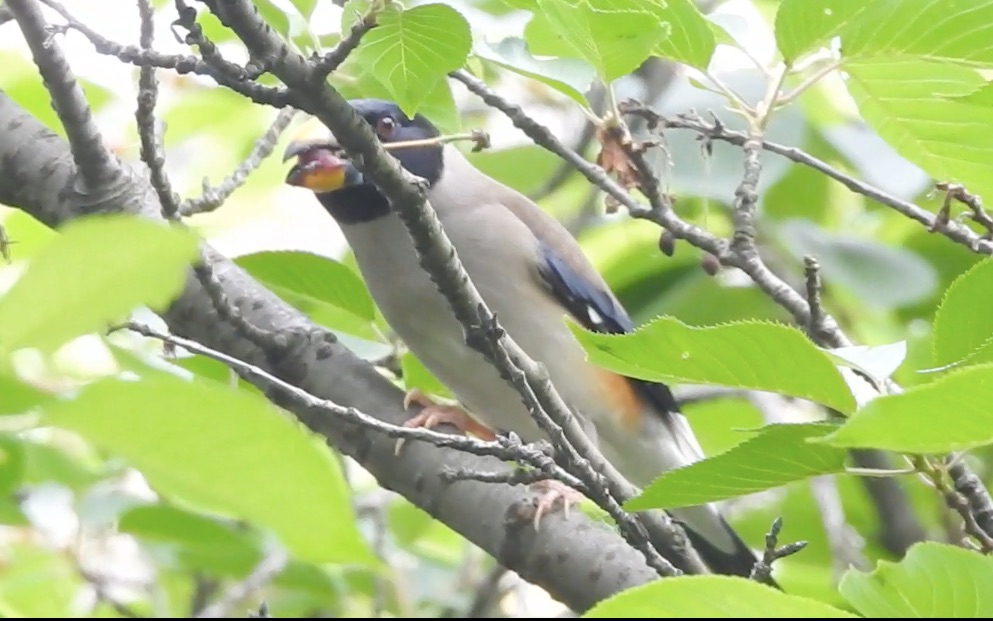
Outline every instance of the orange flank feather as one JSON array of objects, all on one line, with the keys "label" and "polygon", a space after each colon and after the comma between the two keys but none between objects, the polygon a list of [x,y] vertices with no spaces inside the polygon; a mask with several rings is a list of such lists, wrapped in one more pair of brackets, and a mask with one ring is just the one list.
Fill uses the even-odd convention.
[{"label": "orange flank feather", "polygon": [[640,427],[642,420],[645,405],[628,378],[603,369],[594,369],[595,379],[606,401],[611,404],[616,415],[622,426],[632,431],[637,431]]}]

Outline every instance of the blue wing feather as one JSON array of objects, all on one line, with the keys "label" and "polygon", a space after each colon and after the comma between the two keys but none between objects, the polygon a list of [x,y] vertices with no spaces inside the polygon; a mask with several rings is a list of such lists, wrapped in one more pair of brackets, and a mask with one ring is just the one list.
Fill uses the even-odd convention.
[{"label": "blue wing feather", "polygon": [[[539,245],[539,272],[547,282],[552,292],[581,325],[594,332],[617,334],[629,333],[634,330],[634,325],[627,313],[612,294],[584,278],[548,245],[541,241]],[[664,384],[634,379],[629,379],[638,392],[655,407],[656,411],[665,419],[668,413],[679,413],[678,405],[668,386]]]}]

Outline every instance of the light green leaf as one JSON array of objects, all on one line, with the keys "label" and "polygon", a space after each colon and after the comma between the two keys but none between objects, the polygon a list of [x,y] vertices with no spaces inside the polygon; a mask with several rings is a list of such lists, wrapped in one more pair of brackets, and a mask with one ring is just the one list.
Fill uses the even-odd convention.
[{"label": "light green leaf", "polygon": [[842,32],[842,54],[847,58],[870,56],[905,56],[935,61],[987,66],[993,65],[993,0],[922,1],[918,0],[875,0],[866,3],[866,9]]},{"label": "light green leaf", "polygon": [[822,440],[832,446],[852,448],[874,448],[912,454],[944,453],[968,449],[993,442],[993,410],[989,406],[993,398],[993,363],[965,368],[951,373],[931,383],[913,387],[900,394],[886,396],[875,399],[849,418],[842,427]]},{"label": "light green leaf", "polygon": [[481,41],[476,44],[474,51],[476,55],[517,73],[536,80],[562,93],[583,106],[588,104],[584,93],[589,89],[595,74],[593,69],[587,62],[570,58],[559,58],[538,60],[530,53],[524,40],[516,37],[509,37],[494,45]]},{"label": "light green leaf", "polygon": [[539,6],[552,27],[578,54],[592,65],[604,81],[609,82],[628,74],[644,62],[669,30],[657,17],[645,9],[645,3],[640,0],[539,0]]},{"label": "light green leaf", "polygon": [[92,216],[70,222],[62,228],[59,236],[42,250],[0,302],[0,349],[9,353],[25,347],[37,347],[44,351],[52,351],[74,337],[105,328],[111,322],[120,320],[135,307],[144,304],[156,311],[173,300],[183,285],[187,267],[197,253],[197,238],[188,230],[158,224],[132,216]]},{"label": "light green leaf", "polygon": [[768,586],[742,578],[712,575],[668,578],[626,590],[598,604],[580,618],[854,618],[857,616],[815,600],[787,594]]},{"label": "light green leaf", "polygon": [[385,86],[390,89],[393,99],[407,115],[412,116],[435,86],[447,73],[462,66],[471,48],[471,36],[468,24],[463,16],[451,7],[443,4],[424,4],[404,11],[392,4],[379,14],[376,27],[366,34],[356,54]]},{"label": "light green leaf", "polygon": [[204,382],[187,382],[164,373],[156,378],[135,382],[105,380],[86,387],[77,398],[50,406],[45,416],[49,424],[75,431],[98,447],[121,456],[138,468],[157,491],[217,512],[272,529],[299,559],[316,562],[374,564],[374,558],[357,530],[347,490],[337,462],[321,442],[258,395]]},{"label": "light green leaf", "polygon": [[846,62],[844,68],[849,76],[845,83],[864,120],[902,156],[917,165],[933,178],[964,184],[972,192],[983,195],[993,191],[993,181],[989,173],[989,163],[993,158],[993,107],[972,105],[958,101],[955,97],[970,94],[985,83],[983,79],[974,69],[938,61],[928,61],[913,57],[894,57],[866,58]]},{"label": "light green leaf", "polygon": [[852,22],[871,4],[871,0],[783,0],[778,9],[775,21],[775,31],[778,47],[785,60],[792,63],[801,55],[827,43],[829,39],[840,34],[842,30]]},{"label": "light green leaf", "polygon": [[706,20],[692,0],[666,0],[662,2],[655,0],[646,0],[645,5],[663,22],[669,25],[669,35],[658,44],[654,51],[655,55],[675,60],[700,69],[707,69],[716,46],[714,31],[715,26]]},{"label": "light green leaf", "polygon": [[0,438],[0,496],[9,497],[19,488],[23,480],[25,471],[25,452],[23,442],[17,436],[2,434]]},{"label": "light green leaf", "polygon": [[315,254],[301,251],[265,251],[238,257],[235,262],[262,283],[298,294],[320,303],[329,304],[350,312],[363,319],[373,321],[375,314],[374,302],[361,278],[349,268],[338,261]]},{"label": "light green leaf", "polygon": [[290,0],[299,13],[305,18],[309,20],[318,3],[318,0]]},{"label": "light green leaf", "polygon": [[0,372],[0,415],[7,414],[21,414],[52,399],[52,396],[30,385],[23,382],[16,377]]},{"label": "light green leaf", "polygon": [[850,414],[855,408],[854,398],[830,358],[797,329],[785,325],[763,322],[748,322],[701,328],[688,326],[675,319],[662,317],[628,334],[616,335],[589,332],[572,323],[570,327],[594,364],[629,377],[652,381],[712,384],[774,392],[807,399]]},{"label": "light green leaf", "polygon": [[663,474],[650,484],[642,494],[626,502],[625,509],[636,511],[657,508],[671,509],[697,505],[758,492],[815,476],[843,471],[847,451],[823,445],[806,443],[807,438],[820,437],[836,429],[835,425],[819,423],[805,424],[783,424],[767,426],[757,435],[723,453]]},{"label": "light green leaf", "polygon": [[450,391],[411,353],[407,351],[400,359],[401,367],[403,375],[404,387],[409,390],[415,388],[419,389],[426,394],[433,394],[448,398],[452,397]]},{"label": "light green leaf", "polygon": [[882,560],[871,574],[849,569],[840,581],[839,590],[849,603],[864,616],[870,618],[990,618],[993,614],[993,593],[988,586],[993,583],[993,558],[954,546],[932,542],[915,544],[898,564]]},{"label": "light green leaf", "polygon": [[935,315],[932,338],[935,366],[944,366],[967,361],[973,364],[993,361],[993,317],[989,310],[993,304],[993,259],[987,259],[977,264],[954,280],[947,290]]},{"label": "light green leaf", "polygon": [[[438,80],[418,106],[418,111],[426,117],[443,133],[458,133],[461,128],[461,119],[452,96],[449,80]],[[341,70],[355,80],[335,84],[341,94],[348,99],[359,98],[372,98],[389,99],[393,97],[392,91],[376,78],[374,74],[364,69],[360,59],[354,54]],[[332,84],[336,81],[334,73],[331,77]]]},{"label": "light green leaf", "polygon": [[163,505],[146,505],[132,508],[121,515],[118,524],[120,532],[130,534],[142,540],[147,544],[173,547],[182,564],[187,568],[200,569],[223,574],[240,576],[248,573],[260,561],[263,554],[257,533],[233,523],[190,512],[180,508]]}]

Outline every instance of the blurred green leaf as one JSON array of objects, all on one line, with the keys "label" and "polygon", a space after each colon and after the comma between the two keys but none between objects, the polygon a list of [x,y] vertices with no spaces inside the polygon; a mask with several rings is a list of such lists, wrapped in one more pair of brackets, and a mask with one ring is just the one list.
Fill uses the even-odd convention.
[{"label": "blurred green leaf", "polygon": [[788,595],[771,587],[743,578],[711,575],[707,576],[682,576],[660,580],[624,591],[598,604],[580,618],[848,618],[856,616],[812,599]]},{"label": "blurred green leaf", "polygon": [[859,14],[872,4],[871,0],[783,0],[778,8],[775,20],[775,31],[778,47],[785,60],[791,63],[802,55],[828,43],[829,39],[839,34],[847,26],[858,18]]},{"label": "blurred green leaf", "polygon": [[993,361],[993,316],[989,310],[993,304],[993,259],[986,259],[960,275],[948,288],[934,318],[932,338],[935,365],[944,366],[960,363],[978,364]]},{"label": "blurred green leaf", "polygon": [[666,34],[668,29],[647,9],[643,0],[539,0],[539,6],[549,23],[570,46],[594,67],[601,79],[610,82],[631,72],[648,58],[652,50]]},{"label": "blurred green leaf", "polygon": [[885,308],[908,305],[920,301],[933,293],[938,282],[934,269],[920,257],[902,248],[888,246],[871,239],[831,233],[805,220],[791,220],[780,224],[780,239],[798,261],[809,255],[818,258],[824,281],[845,287],[858,297],[860,302],[871,308]]},{"label": "blurred green leaf", "polygon": [[290,291],[318,302],[332,305],[352,313],[365,320],[372,321],[375,313],[374,303],[364,283],[358,275],[338,261],[307,252],[295,251],[265,251],[238,257],[235,262],[258,280],[271,287]]},{"label": "blurred green leaf", "polygon": [[214,518],[196,514],[180,508],[161,505],[145,505],[130,509],[121,516],[118,525],[120,532],[130,534],[153,546],[167,545],[174,550],[184,569],[203,570],[225,575],[243,576],[248,574],[262,558],[261,543],[257,534],[246,528]]},{"label": "blurred green leaf", "polygon": [[0,436],[0,496],[8,497],[19,488],[23,480],[25,467],[25,460],[23,444],[16,436],[4,434]]},{"label": "blurred green leaf", "polygon": [[688,326],[674,319],[662,317],[628,334],[616,335],[589,332],[573,323],[568,324],[592,363],[625,376],[652,381],[712,384],[774,392],[811,400],[847,413],[855,409],[854,398],[830,358],[797,329],[784,325],[761,322],[744,322],[728,325],[700,328]]},{"label": "blurred green leaf", "polygon": [[46,246],[56,239],[58,234],[50,228],[40,222],[25,211],[16,210],[9,213],[3,218],[3,226],[9,238],[13,244],[11,251],[13,261],[27,260],[33,258]]},{"label": "blurred green leaf", "polygon": [[678,61],[706,71],[716,46],[714,30],[716,26],[706,20],[692,0],[666,0],[662,2],[646,0],[644,6],[648,9],[668,27],[668,36],[662,40],[654,50],[656,55]]},{"label": "blurred green leaf", "polygon": [[756,436],[721,454],[706,458],[688,466],[664,473],[654,481],[638,496],[626,502],[623,507],[633,512],[656,508],[681,508],[746,495],[819,475],[840,472],[844,469],[847,451],[823,445],[810,445],[806,439],[820,437],[836,429],[836,425],[813,423],[809,424],[778,424],[765,427]]},{"label": "blurred green leaf", "polygon": [[821,440],[833,446],[852,448],[874,448],[912,454],[944,453],[972,448],[993,442],[993,410],[988,406],[993,398],[993,363],[954,371],[931,383],[909,388],[903,393],[878,397],[850,417],[840,429]]},{"label": "blurred green leaf", "polygon": [[437,83],[449,72],[462,67],[471,47],[471,37],[468,24],[460,13],[447,5],[431,3],[404,10],[392,4],[379,14],[376,27],[365,35],[355,54],[390,91],[393,99],[407,115],[411,116],[418,111],[421,104]]},{"label": "blurred green leaf", "polygon": [[284,38],[289,38],[290,32],[290,18],[284,10],[271,0],[252,0],[259,14],[265,21],[270,26],[279,34]]},{"label": "blurred green leaf", "polygon": [[0,608],[12,617],[31,618],[64,618],[76,616],[73,603],[83,585],[77,571],[68,555],[59,550],[52,550],[24,543],[14,543],[5,546],[5,565],[0,577]]},{"label": "blurred green leaf", "polygon": [[88,385],[77,398],[51,406],[45,417],[50,424],[75,431],[103,449],[121,455],[141,471],[154,488],[216,511],[271,528],[300,560],[374,565],[376,560],[357,531],[344,481],[338,464],[326,447],[296,422],[290,420],[259,396],[211,384],[188,382],[165,374],[135,383],[107,380]]},{"label": "blurred green leaf", "polygon": [[476,153],[466,153],[467,157],[471,163],[485,174],[525,194],[541,187],[558,167],[560,160],[545,149],[536,145],[530,144],[498,150],[487,150]]},{"label": "blurred green leaf", "polygon": [[24,482],[30,484],[53,482],[63,485],[73,490],[81,490],[91,485],[101,478],[101,473],[95,464],[79,455],[71,454],[59,446],[26,440],[21,444],[24,455]]},{"label": "blurred green leaf", "polygon": [[839,588],[844,597],[864,616],[870,618],[988,618],[993,617],[993,592],[987,586],[993,582],[993,559],[975,552],[950,545],[933,542],[915,544],[900,563],[881,561],[872,573],[864,573],[851,568],[842,578]]},{"label": "blurred green leaf", "polygon": [[25,347],[37,347],[45,351],[52,351],[74,337],[105,328],[109,323],[120,320],[135,307],[144,304],[156,310],[171,301],[179,292],[184,282],[187,268],[197,251],[197,238],[187,230],[162,225],[132,216],[90,216],[67,223],[61,230],[59,237],[40,252],[13,286],[0,300],[0,347],[9,353]]},{"label": "blurred green leaf", "polygon": [[45,403],[50,400],[52,396],[8,374],[0,373],[0,415],[9,414],[19,414]]},{"label": "blurred green leaf", "polygon": [[167,359],[170,363],[180,367],[202,378],[224,383],[232,381],[232,371],[224,364],[216,360],[200,355],[193,355],[172,359]]},{"label": "blurred green leaf", "polygon": [[409,390],[415,388],[419,389],[426,394],[432,394],[447,398],[453,397],[450,392],[412,353],[408,352],[401,356],[400,360],[405,389]]},{"label": "blurred green leaf", "polygon": [[318,4],[318,0],[291,0],[292,3],[302,16],[309,20]]},{"label": "blurred green leaf", "polygon": [[509,37],[493,45],[483,41],[477,42],[474,49],[475,54],[500,66],[545,84],[584,106],[588,105],[585,94],[590,87],[595,74],[593,68],[585,62],[577,59],[567,58],[537,59],[528,51],[526,42],[521,38]]}]

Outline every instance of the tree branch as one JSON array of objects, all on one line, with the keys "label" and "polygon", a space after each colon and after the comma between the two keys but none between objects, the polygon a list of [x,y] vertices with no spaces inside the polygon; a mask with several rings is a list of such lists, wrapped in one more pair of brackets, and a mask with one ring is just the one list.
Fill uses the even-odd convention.
[{"label": "tree branch", "polygon": [[[253,5],[245,0],[209,4],[222,22],[236,33],[256,57],[267,59],[273,73],[287,85],[308,111],[320,119],[331,131],[359,168],[389,199],[393,208],[407,227],[419,256],[421,265],[429,274],[466,331],[468,343],[486,356],[518,391],[536,421],[550,437],[566,468],[587,486],[592,499],[616,520],[626,538],[645,555],[651,565],[662,575],[673,575],[679,572],[650,545],[639,521],[620,509],[620,502],[635,495],[636,489],[602,457],[549,381],[545,370],[534,361],[503,331],[467,276],[435,213],[426,203],[424,183],[401,169],[374,137],[371,129],[332,87],[315,89],[315,69],[294,52],[259,18]],[[691,551],[682,531],[667,516],[655,518],[667,547]]]},{"label": "tree branch", "polygon": [[[528,521],[519,519],[521,505],[529,505],[535,497],[519,488],[468,481],[446,484],[439,475],[448,468],[467,468],[480,471],[510,470],[499,460],[418,443],[407,446],[399,456],[394,454],[395,441],[307,409],[290,406],[289,410],[314,431],[368,470],[385,488],[397,492],[480,547],[527,581],[540,585],[565,604],[580,611],[621,590],[647,582],[657,577],[640,553],[629,547],[615,532],[575,511],[567,517],[560,512],[544,517],[545,528],[536,534]],[[252,322],[281,336],[287,347],[265,348],[251,342],[218,316],[209,297],[195,278],[188,278],[182,294],[163,315],[171,331],[258,367],[318,397],[376,415],[378,419],[399,426],[412,415],[401,408],[402,393],[370,365],[356,357],[326,331],[314,325],[294,309],[252,280],[244,271],[208,248],[218,280],[235,306]],[[78,195],[61,191],[76,174],[67,142],[37,122],[0,91],[0,201],[23,210],[51,227],[94,210],[132,213],[160,221],[162,209],[146,178],[125,167],[124,182],[95,205]]]}]

